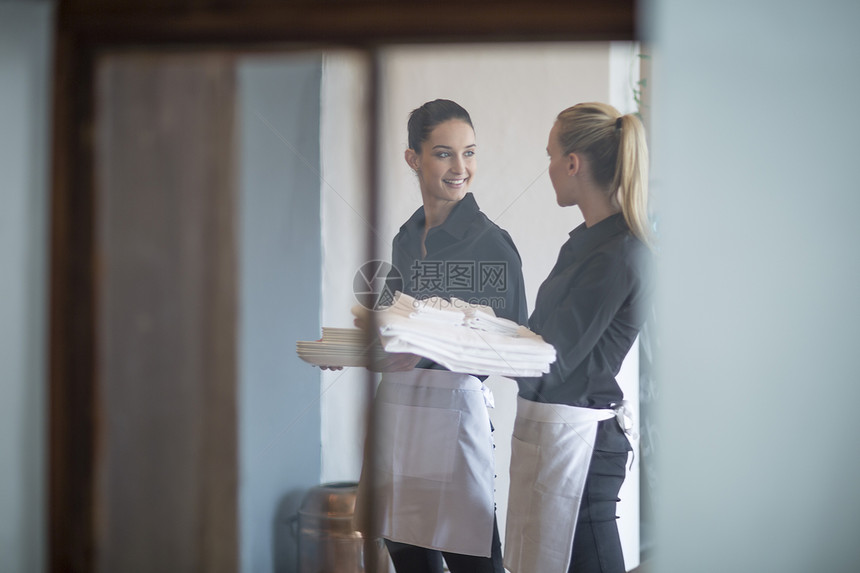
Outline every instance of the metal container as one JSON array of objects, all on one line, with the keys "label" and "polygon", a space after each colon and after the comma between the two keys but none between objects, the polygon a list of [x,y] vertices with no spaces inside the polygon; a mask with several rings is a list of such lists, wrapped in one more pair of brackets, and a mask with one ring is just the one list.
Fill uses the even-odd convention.
[{"label": "metal container", "polygon": [[355,530],[353,520],[355,509],[357,484],[353,482],[339,482],[323,484],[312,488],[305,496],[298,513],[299,529],[299,573],[371,573],[365,569],[366,551],[373,551],[379,549],[379,544],[365,539],[361,533]]}]

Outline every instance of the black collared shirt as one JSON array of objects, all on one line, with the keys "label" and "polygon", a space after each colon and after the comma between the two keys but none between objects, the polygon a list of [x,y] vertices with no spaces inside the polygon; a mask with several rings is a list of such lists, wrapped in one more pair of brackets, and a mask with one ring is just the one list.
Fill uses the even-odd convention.
[{"label": "black collared shirt", "polygon": [[557,349],[557,358],[550,371],[539,378],[518,378],[519,394],[528,400],[586,407],[604,408],[623,400],[623,394],[615,378],[645,319],[647,298],[650,293],[649,267],[651,258],[648,248],[632,235],[621,213],[608,217],[589,228],[583,223],[570,233],[570,238],[561,248],[557,262],[538,292],[534,311],[529,320],[529,327]]},{"label": "black collared shirt", "polygon": [[448,299],[455,297],[465,301],[490,306],[498,316],[510,319],[520,324],[526,324],[528,316],[520,256],[509,234],[494,223],[480,210],[472,194],[468,193],[455,206],[442,224],[430,229],[425,240],[426,257],[422,257],[421,240],[425,224],[424,207],[420,207],[402,226],[393,241],[392,262],[403,280],[390,279],[389,288],[399,290],[419,299],[438,296]]}]

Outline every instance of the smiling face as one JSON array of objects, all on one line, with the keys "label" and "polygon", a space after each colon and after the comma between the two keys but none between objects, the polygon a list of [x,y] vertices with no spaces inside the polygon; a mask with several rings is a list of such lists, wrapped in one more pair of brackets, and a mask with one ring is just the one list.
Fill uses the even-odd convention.
[{"label": "smiling face", "polygon": [[429,200],[442,201],[459,201],[465,196],[475,176],[477,167],[475,135],[472,127],[467,123],[458,119],[452,119],[437,125],[422,144],[420,154],[410,148],[406,153],[406,161],[418,174],[421,191],[425,202]]}]

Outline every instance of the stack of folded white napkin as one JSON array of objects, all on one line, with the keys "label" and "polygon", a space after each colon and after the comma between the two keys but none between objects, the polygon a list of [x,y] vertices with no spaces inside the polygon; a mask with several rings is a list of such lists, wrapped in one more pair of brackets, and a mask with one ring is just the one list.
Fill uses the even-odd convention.
[{"label": "stack of folded white napkin", "polygon": [[[496,316],[490,307],[469,304],[453,297],[450,301],[437,297],[419,300],[398,291],[392,305],[386,309],[374,312],[384,350],[393,353],[412,353],[428,358],[452,371],[480,375],[498,375],[512,377],[533,377],[549,371],[549,366],[556,358],[555,349],[538,335],[512,321]],[[353,307],[353,314],[364,319],[369,311],[363,307]]]}]

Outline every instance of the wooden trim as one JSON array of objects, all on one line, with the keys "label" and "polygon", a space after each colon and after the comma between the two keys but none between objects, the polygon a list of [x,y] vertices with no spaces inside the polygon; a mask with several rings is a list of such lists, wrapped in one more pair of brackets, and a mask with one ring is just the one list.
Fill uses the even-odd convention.
[{"label": "wooden trim", "polygon": [[284,2],[271,6],[207,8],[164,8],[126,7],[109,10],[64,11],[65,24],[82,36],[106,45],[121,45],[165,43],[188,45],[257,45],[271,43],[332,43],[366,45],[425,42],[584,41],[630,40],[635,37],[636,2],[632,0],[584,0],[523,2],[511,0],[462,2],[443,1],[437,2],[365,2]]},{"label": "wooden trim", "polygon": [[95,244],[101,267],[97,287],[96,371],[102,407],[96,439],[95,540],[95,569],[108,572],[138,569],[153,571],[198,570],[216,573],[236,571],[238,560],[237,352],[237,207],[234,145],[236,76],[233,58],[219,54],[126,54],[100,59],[97,71],[97,233]]},{"label": "wooden trim", "polygon": [[93,255],[94,205],[92,170],[82,166],[92,165],[91,130],[93,109],[92,96],[92,52],[71,34],[61,28],[56,35],[54,53],[51,228],[50,249],[49,411],[49,472],[48,491],[49,513],[49,567],[51,571],[92,571],[94,506],[93,489],[96,408],[98,403],[95,379],[95,263]]}]

